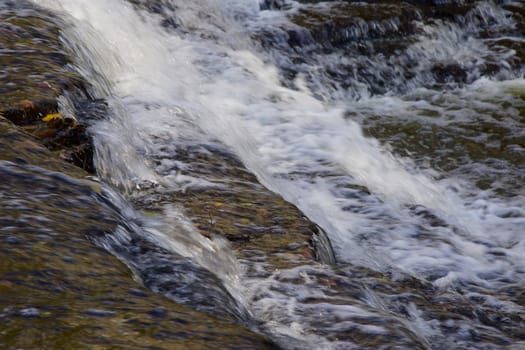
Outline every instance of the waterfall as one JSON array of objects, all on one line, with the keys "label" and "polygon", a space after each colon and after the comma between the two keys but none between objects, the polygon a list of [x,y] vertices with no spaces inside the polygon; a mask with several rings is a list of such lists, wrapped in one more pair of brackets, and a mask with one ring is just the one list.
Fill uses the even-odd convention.
[{"label": "waterfall", "polygon": [[[198,176],[162,172],[162,164],[179,161],[166,154],[167,145],[220,144],[236,155],[264,186],[286,198],[326,231],[340,265],[352,264],[392,276],[411,276],[442,292],[462,288],[472,296],[482,294],[487,307],[503,307],[511,312],[523,312],[523,306],[491,294],[512,284],[523,286],[525,259],[525,192],[519,182],[515,189],[508,186],[522,178],[523,132],[523,68],[515,65],[516,51],[493,44],[499,41],[512,41],[516,23],[507,9],[490,1],[481,1],[453,17],[429,18],[425,11],[404,3],[405,12],[386,19],[343,18],[342,32],[330,32],[329,22],[301,26],[309,13],[373,11],[372,4],[345,4],[286,2],[280,6],[261,6],[257,0],[197,1],[159,0],[157,11],[147,11],[148,2],[130,1],[33,0],[37,4],[64,15],[64,41],[76,58],[75,66],[93,86],[95,95],[108,101],[110,116],[90,126],[96,148],[96,164],[100,177],[131,197],[152,186],[168,192],[215,186]],[[299,312],[312,315],[316,307],[334,315],[370,318],[374,310],[383,315],[393,312],[370,292],[363,302],[366,307],[302,304],[299,291],[277,292],[271,289],[289,274],[305,280],[304,296],[328,295],[308,286],[308,276],[325,273],[309,266],[276,273],[270,277],[231,282],[243,276],[232,267],[238,263],[223,241],[200,237],[178,208],[170,208],[157,218],[162,224],[145,230],[150,240],[191,260],[222,278],[228,290],[271,333],[284,337],[281,343],[297,339],[307,344],[319,335],[305,326]],[[430,349],[443,331],[411,303],[404,327],[421,335],[419,342]],[[318,347],[349,348],[349,343],[338,343],[325,333]],[[474,147],[507,151],[498,162]],[[389,329],[369,324],[358,331],[377,335],[387,333]],[[386,51],[381,40],[402,41],[398,48]],[[494,140],[494,130],[505,130],[505,140]],[[490,185],[478,187],[480,178],[490,179]],[[224,259],[208,259],[220,251]],[[318,43],[319,36],[333,42]],[[471,131],[488,124],[478,134]],[[168,235],[170,229],[185,234]],[[501,194],[501,185],[511,194]],[[274,310],[284,304],[289,310]],[[189,166],[178,162],[179,169]]]}]

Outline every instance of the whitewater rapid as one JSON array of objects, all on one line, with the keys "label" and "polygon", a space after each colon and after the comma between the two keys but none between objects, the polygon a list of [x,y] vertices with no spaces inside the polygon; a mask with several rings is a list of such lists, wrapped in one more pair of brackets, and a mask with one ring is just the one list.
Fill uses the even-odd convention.
[{"label": "whitewater rapid", "polygon": [[[276,55],[265,52],[245,35],[246,28],[257,29],[266,23],[287,23],[283,13],[260,12],[258,1],[172,1],[178,30],[168,30],[159,25],[159,17],[136,9],[125,1],[33,0],[37,4],[64,14],[64,41],[77,56],[76,66],[94,87],[97,96],[106,100],[113,115],[91,127],[97,152],[96,165],[102,178],[129,193],[145,184],[154,184],[172,190],[208,184],[197,177],[173,175],[161,176],[151,160],[168,143],[220,142],[228,147],[263,184],[297,206],[328,233],[339,262],[361,265],[386,273],[399,271],[432,283],[437,289],[471,284],[494,290],[508,283],[520,283],[525,276],[525,200],[523,190],[511,198],[498,197],[489,191],[478,191],[469,177],[440,171],[407,156],[398,156],[388,145],[364,134],[363,125],[371,117],[381,116],[441,125],[480,114],[461,112],[498,108],[500,101],[523,104],[515,92],[525,90],[525,79],[506,70],[498,79],[480,76],[468,84],[437,92],[425,86],[430,62],[452,56],[455,61],[469,62],[466,69],[475,73],[480,60],[494,55],[505,65],[513,53],[494,53],[485,41],[465,32],[475,33],[476,29],[440,23],[422,28],[421,33],[408,49],[407,55],[419,61],[412,80],[396,84],[403,87],[383,95],[367,94],[362,82],[356,82],[354,92],[325,89],[313,75],[298,75],[290,86],[283,85]],[[491,14],[501,10],[491,2],[483,2],[476,11]],[[372,62],[376,67],[387,70],[402,62]],[[503,16],[499,26],[513,26],[512,20]],[[337,60],[352,60],[348,57],[328,57]],[[440,118],[428,117],[429,110]],[[516,305],[505,304],[511,308],[522,309]]]}]

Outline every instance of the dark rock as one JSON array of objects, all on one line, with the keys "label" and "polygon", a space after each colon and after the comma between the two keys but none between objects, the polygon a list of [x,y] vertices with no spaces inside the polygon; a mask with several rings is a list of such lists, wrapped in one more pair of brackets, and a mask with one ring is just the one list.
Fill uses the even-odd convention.
[{"label": "dark rock", "polygon": [[282,9],[286,6],[286,1],[284,0],[263,0],[261,1],[260,2],[260,9],[263,10],[277,10]]},{"label": "dark rock", "polygon": [[75,177],[83,177],[87,174],[79,168],[68,163],[62,161],[42,145],[37,143],[35,139],[20,130],[10,122],[0,116],[0,159],[15,162],[19,164],[30,164],[42,167],[50,170],[63,172]]},{"label": "dark rock", "polygon": [[12,244],[16,244],[20,243],[20,239],[17,237],[10,236],[5,239],[7,243]]},{"label": "dark rock", "polygon": [[157,308],[152,310],[148,313],[148,314],[153,317],[158,318],[162,318],[166,317],[167,313],[166,310],[165,310],[161,308]]}]

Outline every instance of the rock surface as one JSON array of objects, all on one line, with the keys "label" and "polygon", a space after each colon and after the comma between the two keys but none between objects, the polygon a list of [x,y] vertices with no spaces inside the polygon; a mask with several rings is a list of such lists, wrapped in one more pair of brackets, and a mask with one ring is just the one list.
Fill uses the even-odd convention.
[{"label": "rock surface", "polygon": [[[75,117],[58,114],[59,104],[57,98],[69,91],[82,95],[86,95],[86,87],[79,75],[70,67],[71,62],[66,53],[59,36],[60,22],[53,16],[45,11],[32,8],[27,1],[8,1],[0,4],[0,58],[2,83],[0,87],[0,114],[25,130],[41,141],[45,146],[54,151],[62,158],[90,172],[94,172],[92,147],[84,125],[79,124]],[[54,119],[45,118],[50,115],[57,117]]]},{"label": "rock surface", "polygon": [[0,160],[0,168],[2,200],[0,204],[0,250],[2,254],[0,265],[0,348],[36,348],[69,349],[73,348],[172,349],[203,349],[212,344],[222,349],[271,349],[271,345],[260,336],[233,324],[184,307],[148,290],[135,281],[128,267],[105,250],[96,246],[90,239],[113,232],[119,223],[119,214],[101,204],[102,200],[91,186],[60,173],[50,172],[29,164],[21,165]]}]

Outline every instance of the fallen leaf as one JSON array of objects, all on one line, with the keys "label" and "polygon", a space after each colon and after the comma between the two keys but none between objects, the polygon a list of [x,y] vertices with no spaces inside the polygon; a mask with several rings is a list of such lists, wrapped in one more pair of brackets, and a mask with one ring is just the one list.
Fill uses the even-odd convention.
[{"label": "fallen leaf", "polygon": [[0,280],[0,287],[7,288],[12,288],[14,286],[12,282],[2,280],[1,282]]},{"label": "fallen leaf", "polygon": [[54,113],[50,114],[47,114],[43,119],[42,117],[42,121],[47,122],[48,122],[62,118],[62,115],[59,113]]},{"label": "fallen leaf", "polygon": [[34,109],[35,107],[35,106],[32,101],[26,100],[22,100],[15,104],[18,106],[24,109]]},{"label": "fallen leaf", "polygon": [[55,137],[57,134],[57,130],[48,128],[46,128],[42,129],[34,130],[33,135],[40,139],[43,139],[51,137]]}]

